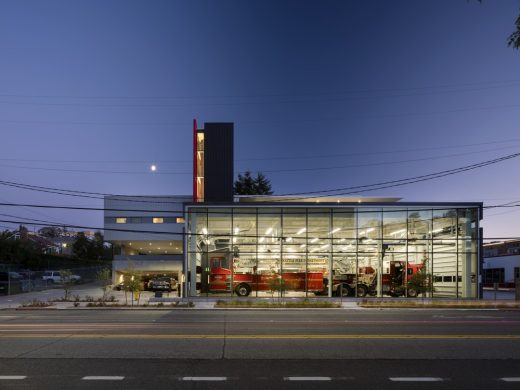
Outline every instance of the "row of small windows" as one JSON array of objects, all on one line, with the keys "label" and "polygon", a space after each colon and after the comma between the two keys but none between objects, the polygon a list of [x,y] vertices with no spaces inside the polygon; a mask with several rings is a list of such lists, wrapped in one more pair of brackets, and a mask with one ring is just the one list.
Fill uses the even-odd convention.
[{"label": "row of small windows", "polygon": [[163,224],[169,223],[184,224],[186,220],[182,217],[105,217],[105,223],[108,224],[112,223],[121,224],[140,224],[144,223]]}]

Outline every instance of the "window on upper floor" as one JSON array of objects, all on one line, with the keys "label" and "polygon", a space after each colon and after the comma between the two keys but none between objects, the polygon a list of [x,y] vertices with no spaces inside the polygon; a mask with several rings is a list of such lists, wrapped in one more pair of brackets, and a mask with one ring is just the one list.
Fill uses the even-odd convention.
[{"label": "window on upper floor", "polygon": [[179,224],[184,224],[185,222],[185,218],[183,217],[177,217],[176,219],[176,223]]},{"label": "window on upper floor", "polygon": [[156,224],[160,224],[164,223],[164,218],[160,217],[153,217],[152,220],[153,223]]},{"label": "window on upper floor", "polygon": [[126,224],[127,222],[127,218],[125,217],[116,217],[116,223],[119,224]]}]

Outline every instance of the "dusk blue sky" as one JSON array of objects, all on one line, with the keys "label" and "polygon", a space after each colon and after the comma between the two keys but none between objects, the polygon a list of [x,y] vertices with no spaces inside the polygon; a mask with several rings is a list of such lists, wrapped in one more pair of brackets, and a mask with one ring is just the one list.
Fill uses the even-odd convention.
[{"label": "dusk blue sky", "polygon": [[[235,172],[262,171],[270,178],[276,194],[324,190],[389,181],[451,169],[520,152],[520,52],[506,45],[520,10],[520,0],[365,1],[32,1],[4,0],[0,2],[0,180],[49,187],[114,194],[171,195],[191,193],[191,134],[193,117],[200,122],[223,121],[235,123]],[[482,201],[488,206],[520,200],[519,158],[444,178],[359,195],[401,197],[407,201]],[[69,224],[103,227],[102,213],[0,207],[1,220],[19,220],[23,217]],[[102,207],[102,201],[49,194],[1,186],[0,202],[9,202]],[[520,237],[519,208],[484,211],[485,237]],[[148,171],[151,163],[158,164],[156,173]]]}]

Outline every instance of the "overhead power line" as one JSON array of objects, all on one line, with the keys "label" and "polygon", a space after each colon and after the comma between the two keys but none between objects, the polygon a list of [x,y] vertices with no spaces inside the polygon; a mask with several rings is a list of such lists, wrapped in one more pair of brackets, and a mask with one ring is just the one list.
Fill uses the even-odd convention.
[{"label": "overhead power line", "polygon": [[[376,183],[372,184],[321,190],[295,193],[278,194],[275,196],[289,196],[312,195],[307,197],[288,198],[272,201],[274,202],[297,201],[312,198],[332,196],[356,194],[361,191],[366,192],[406,185],[419,182],[431,180],[472,170],[495,164],[518,157],[520,153],[514,153],[478,163],[424,175],[416,176],[408,178]],[[39,186],[0,180],[0,185],[41,192],[51,193],[61,195],[97,199],[103,199],[108,196],[117,196],[126,197],[129,195],[118,195],[102,193],[63,189],[49,187]],[[162,203],[171,204],[176,202],[166,201],[154,201],[138,199],[120,199],[124,201],[140,203]]]},{"label": "overhead power line", "polygon": [[[518,145],[509,145],[504,147],[467,152],[436,156],[425,157],[410,159],[366,163],[352,164],[337,166],[327,166],[308,168],[265,169],[255,169],[254,172],[271,173],[283,173],[306,172],[327,170],[325,171],[350,168],[368,167],[386,165],[392,165],[448,158],[465,156],[490,152],[514,148],[518,148]],[[118,171],[110,170],[88,169],[55,168],[36,166],[22,166],[6,164],[0,164],[0,167],[4,167],[20,169],[60,172],[87,173],[116,174],[122,174],[151,175],[150,170],[132,171]],[[153,172],[153,175],[191,175],[192,171],[176,171],[166,171],[162,170]],[[243,174],[246,171],[240,171],[235,173]]]},{"label": "overhead power line", "polygon": [[[512,154],[474,164],[468,165],[453,169],[441,171],[425,175],[422,175],[408,178],[389,181],[366,185],[355,186],[304,192],[280,194],[277,196],[289,196],[304,195],[328,193],[330,195],[318,195],[314,197],[320,197],[354,194],[360,191],[364,191],[364,192],[400,186],[418,182],[430,180],[484,167],[515,158],[520,156],[520,152]],[[349,190],[358,190],[354,192],[339,192],[342,191],[347,191]]]}]

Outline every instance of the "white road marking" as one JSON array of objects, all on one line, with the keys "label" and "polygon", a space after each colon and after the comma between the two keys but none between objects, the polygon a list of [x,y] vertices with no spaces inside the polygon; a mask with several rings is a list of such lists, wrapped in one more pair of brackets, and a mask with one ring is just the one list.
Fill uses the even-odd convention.
[{"label": "white road marking", "polygon": [[390,381],[399,382],[439,382],[444,380],[443,378],[433,377],[389,377]]},{"label": "white road marking", "polygon": [[503,377],[505,378],[500,378],[501,381],[508,382],[520,382],[520,377]]},{"label": "white road marking", "polygon": [[333,379],[330,377],[284,377],[284,380],[289,381],[330,381]]},{"label": "white road marking", "polygon": [[181,380],[186,381],[226,381],[227,379],[227,377],[182,377]]},{"label": "white road marking", "polygon": [[126,377],[122,376],[85,376],[81,379],[84,380],[122,380]]},{"label": "white road marking", "polygon": [[27,378],[27,376],[20,376],[12,375],[10,376],[6,375],[4,376],[0,376],[0,380],[22,380]]}]

